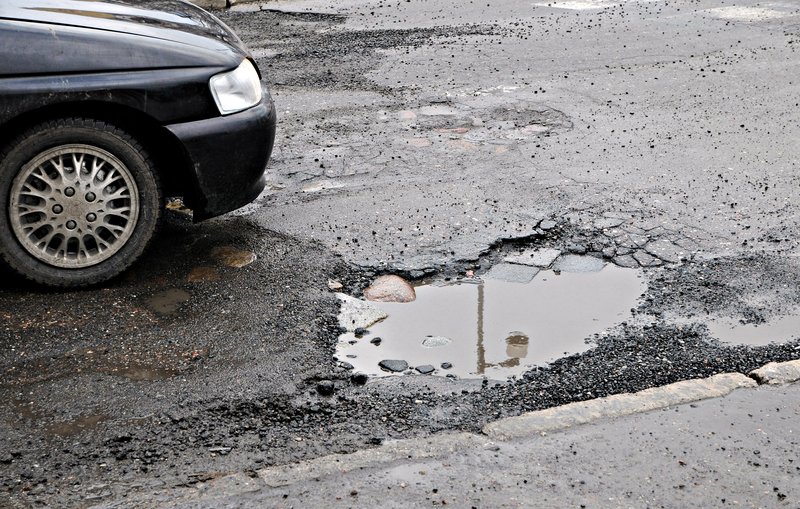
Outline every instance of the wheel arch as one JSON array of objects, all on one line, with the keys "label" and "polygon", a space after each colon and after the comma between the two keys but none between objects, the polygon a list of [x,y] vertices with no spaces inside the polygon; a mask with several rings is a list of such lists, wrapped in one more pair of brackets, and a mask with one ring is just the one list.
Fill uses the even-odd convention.
[{"label": "wheel arch", "polygon": [[154,161],[154,166],[162,185],[165,196],[184,196],[187,202],[193,202],[196,197],[196,180],[188,154],[180,141],[167,129],[153,118],[137,109],[123,105],[98,101],[77,101],[45,106],[22,114],[4,123],[0,128],[0,154],[6,144],[20,133],[38,124],[52,120],[73,117],[90,118],[111,124],[127,132],[139,141]]}]

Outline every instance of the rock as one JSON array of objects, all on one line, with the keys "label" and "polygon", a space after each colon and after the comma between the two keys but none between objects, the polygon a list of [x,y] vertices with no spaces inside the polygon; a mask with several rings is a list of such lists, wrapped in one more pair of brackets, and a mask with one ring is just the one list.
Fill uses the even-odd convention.
[{"label": "rock", "polygon": [[376,346],[378,346],[381,344],[382,340],[382,338],[380,337],[375,337],[370,340],[370,343]]},{"label": "rock", "polygon": [[568,255],[560,257],[553,265],[553,269],[566,272],[597,272],[603,269],[606,263],[602,259],[590,256]]},{"label": "rock", "polygon": [[351,364],[347,362],[343,361],[339,361],[338,364],[339,367],[345,370],[350,370],[354,369],[354,366]]},{"label": "rock", "polygon": [[525,251],[518,255],[511,255],[504,258],[506,262],[545,268],[549,267],[561,253],[561,250],[550,248],[542,248],[538,249],[530,249]]},{"label": "rock", "polygon": [[338,281],[329,279],[327,283],[329,289],[334,290],[338,290],[343,288],[343,284]]},{"label": "rock", "polygon": [[400,372],[405,371],[408,367],[408,363],[403,360],[383,360],[379,362],[379,367],[385,371],[394,372]]},{"label": "rock", "polygon": [[350,296],[338,292],[336,295],[341,302],[341,307],[338,317],[339,325],[349,332],[353,332],[359,328],[366,328],[387,317],[387,314],[372,304]]},{"label": "rock", "polygon": [[638,268],[639,266],[638,262],[630,255],[625,255],[621,256],[618,256],[613,259],[614,263],[619,266],[625,268]]},{"label": "rock", "polygon": [[507,282],[520,283],[529,283],[536,275],[539,271],[539,268],[512,263],[501,263],[493,266],[485,275],[485,278],[498,280]]},{"label": "rock", "polygon": [[405,303],[415,301],[416,295],[414,288],[404,279],[395,275],[385,275],[377,278],[369,287],[364,290],[364,295],[367,300],[382,302],[394,302]]},{"label": "rock", "polygon": [[433,373],[435,369],[432,365],[421,365],[423,366],[418,366],[414,369],[418,372],[425,375]]},{"label": "rock", "polygon": [[353,384],[358,385],[364,385],[366,384],[368,380],[368,376],[366,374],[362,373],[356,373],[351,376],[351,380]]},{"label": "rock", "polygon": [[613,247],[606,247],[602,249],[602,253],[604,257],[611,259],[612,257],[613,259],[616,254],[616,249]]},{"label": "rock", "polygon": [[645,252],[641,251],[638,251],[633,254],[633,258],[638,262],[640,266],[645,267],[653,267],[658,266],[662,264],[661,260]]},{"label": "rock", "polygon": [[682,257],[685,253],[683,249],[679,247],[667,240],[657,240],[647,244],[645,247],[645,251],[649,254],[654,256],[668,263],[679,263]]},{"label": "rock", "polygon": [[750,372],[750,376],[762,384],[768,384],[773,385],[778,384],[791,383],[800,380],[800,360],[795,360],[780,363],[772,362]]},{"label": "rock", "polygon": [[353,333],[357,338],[361,338],[365,335],[369,334],[369,332],[366,328],[362,327],[357,327],[353,332]]},{"label": "rock", "polygon": [[335,387],[333,382],[329,380],[322,380],[317,383],[316,389],[319,394],[323,396],[330,396],[334,393]]},{"label": "rock", "polygon": [[538,227],[542,230],[547,231],[554,229],[557,225],[558,224],[554,221],[550,220],[545,220],[541,221]]},{"label": "rock", "polygon": [[447,370],[451,369],[453,365],[449,362],[444,362],[441,364],[441,368]]},{"label": "rock", "polygon": [[225,265],[234,268],[241,268],[253,263],[256,259],[255,253],[248,251],[239,249],[232,246],[219,246],[212,249],[211,254],[212,258]]},{"label": "rock", "polygon": [[571,253],[581,255],[586,254],[587,248],[585,245],[576,243],[568,243],[566,246],[566,250]]},{"label": "rock", "polygon": [[451,339],[443,336],[427,336],[422,342],[422,346],[428,348],[434,348],[444,346],[449,344],[453,341]]}]

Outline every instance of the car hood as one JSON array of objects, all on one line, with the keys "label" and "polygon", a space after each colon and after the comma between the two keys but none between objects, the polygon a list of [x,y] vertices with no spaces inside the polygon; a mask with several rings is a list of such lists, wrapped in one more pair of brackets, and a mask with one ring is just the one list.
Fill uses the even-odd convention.
[{"label": "car hood", "polygon": [[[67,59],[65,71],[76,72],[121,68],[220,66],[236,65],[248,53],[242,42],[229,28],[208,12],[181,0],[0,0],[0,28],[13,32],[12,36],[3,38],[12,42],[6,48],[13,60],[21,60],[22,54],[28,53],[21,45],[30,43],[40,46],[33,62],[19,62],[20,70],[36,72],[36,61],[47,60],[47,53],[40,50],[54,51]],[[73,62],[86,60],[76,68]],[[43,33],[43,37],[35,38],[35,32]],[[16,52],[12,54],[10,46],[16,46]]]}]

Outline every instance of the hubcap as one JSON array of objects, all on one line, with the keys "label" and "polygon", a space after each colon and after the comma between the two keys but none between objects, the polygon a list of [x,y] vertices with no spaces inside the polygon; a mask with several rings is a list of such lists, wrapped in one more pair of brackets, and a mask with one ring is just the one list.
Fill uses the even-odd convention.
[{"label": "hubcap", "polygon": [[13,232],[25,250],[37,259],[52,266],[66,268],[82,268],[97,264],[111,257],[123,247],[135,229],[139,212],[138,189],[131,173],[121,161],[105,150],[88,145],[72,144],[52,148],[40,154],[24,166],[13,182],[10,196],[9,215]]}]

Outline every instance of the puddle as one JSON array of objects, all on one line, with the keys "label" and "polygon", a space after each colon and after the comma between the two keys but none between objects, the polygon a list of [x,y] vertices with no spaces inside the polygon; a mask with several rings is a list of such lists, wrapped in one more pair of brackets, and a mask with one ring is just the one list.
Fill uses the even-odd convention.
[{"label": "puddle", "polygon": [[111,375],[120,376],[135,381],[157,381],[166,380],[177,375],[180,371],[176,368],[164,368],[140,365],[127,365],[123,366],[114,366],[97,370]]},{"label": "puddle", "polygon": [[186,290],[176,289],[170,289],[158,293],[147,299],[146,303],[146,307],[150,310],[158,314],[167,315],[175,313],[181,305],[189,300],[191,296]]},{"label": "puddle", "polygon": [[[513,282],[488,278],[447,285],[425,285],[416,287],[417,300],[410,303],[371,303],[388,314],[388,318],[370,327],[368,334],[358,339],[352,332],[341,335],[337,349],[337,358],[354,365],[356,371],[379,376],[389,375],[377,366],[384,359],[405,360],[412,367],[431,365],[436,368],[434,374],[442,376],[452,373],[464,378],[486,377],[501,380],[524,372],[528,369],[589,348],[586,339],[631,317],[630,309],[635,307],[646,286],[639,271],[606,264],[591,272],[578,272],[543,270],[525,282]],[[450,370],[441,368],[442,363],[452,363]]]},{"label": "puddle", "polygon": [[776,318],[765,323],[757,324],[743,324],[733,318],[721,318],[705,322],[711,336],[726,343],[744,344],[754,346],[763,346],[773,343],[785,343],[795,339],[800,339],[800,309],[795,309],[793,314]]},{"label": "puddle", "polygon": [[108,420],[109,416],[101,414],[99,415],[94,415],[82,416],[70,421],[51,424],[46,429],[49,434],[65,437],[71,436],[96,427],[101,423]]}]

